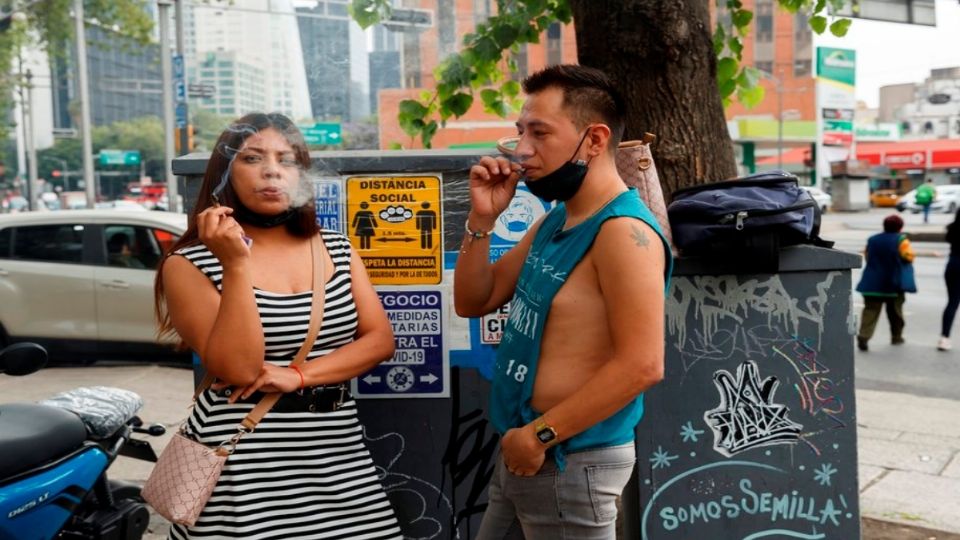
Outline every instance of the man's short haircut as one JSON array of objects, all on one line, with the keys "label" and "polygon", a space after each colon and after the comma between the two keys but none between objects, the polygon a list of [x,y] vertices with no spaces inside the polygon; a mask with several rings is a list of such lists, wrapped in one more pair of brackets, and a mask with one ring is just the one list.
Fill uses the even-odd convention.
[{"label": "man's short haircut", "polygon": [[523,90],[528,96],[552,87],[560,88],[563,93],[563,107],[568,111],[575,125],[580,129],[593,122],[605,123],[611,129],[610,150],[614,150],[623,137],[625,126],[626,107],[624,99],[614,86],[610,78],[603,72],[597,69],[578,65],[562,64],[548,67],[529,76],[522,83]]}]

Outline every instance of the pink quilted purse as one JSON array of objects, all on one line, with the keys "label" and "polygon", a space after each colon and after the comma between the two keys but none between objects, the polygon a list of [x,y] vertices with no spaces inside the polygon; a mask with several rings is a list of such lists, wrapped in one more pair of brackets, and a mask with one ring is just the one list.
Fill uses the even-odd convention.
[{"label": "pink quilted purse", "polygon": [[642,140],[626,141],[620,143],[616,155],[616,164],[618,172],[628,186],[636,187],[641,198],[655,217],[664,235],[671,246],[672,251],[677,252],[673,246],[671,229],[667,214],[667,208],[652,155],[649,145],[656,138],[653,134],[645,133]]},{"label": "pink quilted purse", "polygon": [[172,522],[187,526],[194,525],[217,483],[229,453],[227,447],[211,448],[188,437],[180,431],[173,436],[162,453],[141,492],[143,499],[161,515]]}]

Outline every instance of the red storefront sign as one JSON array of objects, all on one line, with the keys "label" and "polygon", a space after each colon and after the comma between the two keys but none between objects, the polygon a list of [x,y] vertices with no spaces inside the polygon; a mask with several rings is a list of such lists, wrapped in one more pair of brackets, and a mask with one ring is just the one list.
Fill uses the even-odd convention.
[{"label": "red storefront sign", "polygon": [[960,145],[955,149],[934,150],[932,153],[931,168],[936,169],[955,167],[960,167]]},{"label": "red storefront sign", "polygon": [[892,169],[908,169],[927,168],[927,156],[925,151],[914,151],[912,152],[886,152],[883,158],[883,164]]}]

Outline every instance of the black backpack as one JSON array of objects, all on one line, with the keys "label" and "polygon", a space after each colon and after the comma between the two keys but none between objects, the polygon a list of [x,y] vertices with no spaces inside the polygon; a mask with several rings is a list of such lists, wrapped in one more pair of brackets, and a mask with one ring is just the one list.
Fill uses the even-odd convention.
[{"label": "black backpack", "polygon": [[833,243],[822,240],[819,236],[821,214],[819,206],[808,192],[800,188],[796,176],[782,171],[770,171],[727,181],[723,181],[686,188],[674,192],[668,211],[674,243],[684,256],[699,256],[722,257],[726,262],[737,261],[737,267],[745,271],[776,272],[779,268],[780,247],[806,243],[831,248]]}]

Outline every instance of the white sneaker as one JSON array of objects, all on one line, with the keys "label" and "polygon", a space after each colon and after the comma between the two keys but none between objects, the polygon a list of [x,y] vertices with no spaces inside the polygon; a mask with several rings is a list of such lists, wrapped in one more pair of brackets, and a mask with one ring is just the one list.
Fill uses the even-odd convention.
[{"label": "white sneaker", "polygon": [[938,342],[937,347],[938,351],[948,351],[952,348],[950,339],[946,337],[941,337]]}]

